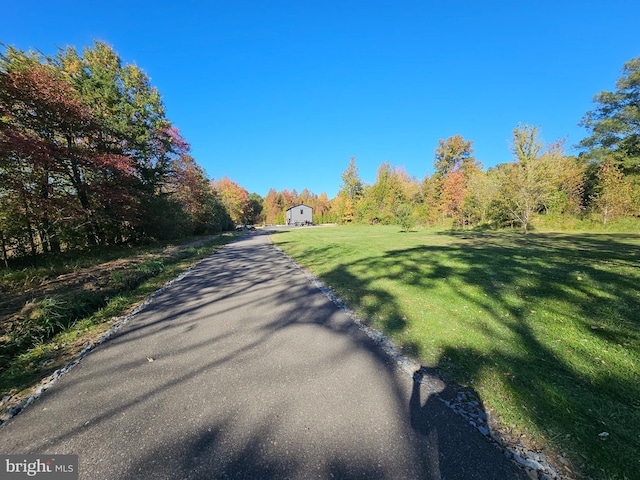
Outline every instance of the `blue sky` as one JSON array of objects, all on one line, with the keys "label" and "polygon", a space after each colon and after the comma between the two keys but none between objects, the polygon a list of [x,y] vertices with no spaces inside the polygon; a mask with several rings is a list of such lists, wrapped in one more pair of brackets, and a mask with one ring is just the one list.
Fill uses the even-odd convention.
[{"label": "blue sky", "polygon": [[640,55],[640,1],[538,1],[534,2],[429,0],[415,1],[343,1],[224,0],[210,1],[118,0],[106,2],[57,0],[5,2],[0,41],[24,49],[34,48],[52,55],[58,46],[72,45],[81,50],[97,39],[110,43],[126,63],[135,63],[146,71],[163,96],[168,116],[192,146],[192,154],[212,179],[227,176],[250,191],[265,195],[270,188],[304,190],[335,196],[350,158],[355,156],[362,180],[373,183],[378,166],[385,160],[421,179],[433,170],[433,154],[439,140],[459,133],[473,142],[476,156],[486,167],[511,160],[509,145],[512,129],[521,122],[539,126],[546,142],[566,137],[569,148],[587,134],[577,125],[599,91],[613,89],[624,62]]}]

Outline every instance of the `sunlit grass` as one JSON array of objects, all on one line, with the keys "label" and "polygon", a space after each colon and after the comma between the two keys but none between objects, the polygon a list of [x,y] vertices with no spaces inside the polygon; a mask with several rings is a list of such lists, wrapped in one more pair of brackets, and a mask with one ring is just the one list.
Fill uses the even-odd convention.
[{"label": "sunlit grass", "polygon": [[[486,406],[513,435],[526,434],[533,442],[559,452],[566,452],[583,474],[598,478],[632,478],[640,468],[636,453],[640,448],[640,234],[532,234],[419,231],[401,234],[399,227],[349,227],[298,229],[272,236],[273,241],[329,284],[366,322],[393,337],[406,351],[418,356],[423,364],[439,368],[449,379],[477,390]],[[598,435],[607,431],[606,441]]]}]

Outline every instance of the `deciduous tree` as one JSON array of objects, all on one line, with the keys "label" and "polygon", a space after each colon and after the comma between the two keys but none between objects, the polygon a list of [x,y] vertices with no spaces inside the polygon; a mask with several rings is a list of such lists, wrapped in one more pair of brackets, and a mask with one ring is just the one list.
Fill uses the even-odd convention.
[{"label": "deciduous tree", "polygon": [[583,159],[565,155],[564,149],[564,141],[558,141],[547,146],[542,154],[542,161],[547,162],[549,179],[552,184],[549,196],[544,204],[545,210],[549,213],[560,215],[578,215],[584,210],[583,198],[586,176],[586,164]]},{"label": "deciduous tree", "polygon": [[611,219],[617,217],[631,214],[635,209],[637,202],[633,194],[633,187],[631,181],[623,175],[622,170],[615,160],[608,158],[600,165],[598,173],[598,189],[595,199],[595,205],[601,216],[604,225]]},{"label": "deciduous tree", "polygon": [[247,216],[249,205],[249,194],[247,190],[225,176],[222,179],[212,182],[213,189],[217,192],[222,203],[228,211],[231,218],[235,224],[243,224],[247,223]]},{"label": "deciduous tree", "polygon": [[440,202],[442,206],[442,210],[444,214],[453,218],[456,225],[464,226],[464,205],[467,194],[466,180],[463,172],[461,168],[457,167],[448,172],[441,182]]},{"label": "deciduous tree", "polygon": [[314,210],[314,223],[324,223],[330,221],[327,215],[331,208],[331,203],[326,193],[320,193],[313,206]]},{"label": "deciduous tree", "polygon": [[[173,171],[170,189],[173,198],[177,200],[182,207],[183,217],[187,216],[189,231],[185,234],[201,234],[218,232],[232,228],[233,224],[230,217],[215,191],[214,191],[201,166],[189,155],[182,155],[173,165]],[[173,221],[186,225],[183,218],[177,218]]]},{"label": "deciduous tree", "polygon": [[[160,95],[144,72],[135,65],[124,65],[113,49],[104,43],[97,42],[81,54],[71,48],[63,49],[53,58],[8,47],[0,56],[0,210],[0,228],[4,252],[11,248],[14,255],[34,254],[41,250],[55,252],[62,248],[136,240],[146,236],[164,235],[181,222],[169,220],[171,211],[176,219],[190,217],[183,212],[210,212],[214,196],[196,194],[196,183],[203,181],[194,162],[181,162],[188,154],[189,146],[166,117]],[[194,195],[188,200],[175,185],[193,190]],[[209,205],[195,205],[201,200]]]},{"label": "deciduous tree", "polygon": [[0,126],[0,155],[3,159],[4,176],[22,180],[21,184],[12,181],[14,193],[23,200],[24,214],[32,217],[28,222],[35,226],[44,250],[59,251],[61,238],[65,238],[66,243],[74,243],[75,232],[85,231],[89,243],[113,234],[123,223],[134,220],[131,197],[127,190],[133,171],[130,159],[126,156],[102,151],[96,147],[96,140],[103,126],[90,109],[84,105],[81,97],[71,84],[54,65],[42,63],[40,58],[9,49],[0,69],[0,106],[4,118]]},{"label": "deciduous tree", "polygon": [[259,194],[255,193],[251,193],[248,198],[248,206],[246,216],[247,223],[253,225],[260,223],[262,223],[264,217],[262,211],[263,213],[263,199]]},{"label": "deciduous tree", "polygon": [[344,193],[354,204],[361,197],[363,190],[363,183],[360,178],[359,175],[355,157],[351,157],[348,168],[342,173],[341,177],[343,182],[339,190]]},{"label": "deciduous tree", "polygon": [[268,192],[263,201],[264,220],[266,224],[272,225],[278,223],[284,223],[282,222],[278,222],[280,216],[284,220],[282,196],[273,188]]},{"label": "deciduous tree", "polygon": [[515,159],[514,163],[508,164],[499,170],[500,185],[503,203],[512,216],[523,228],[524,233],[527,233],[533,215],[542,207],[549,197],[552,188],[549,178],[549,171],[547,162],[539,155],[545,145],[539,137],[539,128],[527,125],[519,125],[513,132],[512,151]]},{"label": "deciduous tree", "polygon": [[467,197],[469,209],[471,210],[472,214],[476,216],[478,222],[485,223],[489,219],[491,208],[496,201],[499,191],[499,183],[494,170],[483,171],[479,169],[468,181],[468,193]]},{"label": "deciduous tree", "polygon": [[444,178],[451,170],[460,169],[466,177],[469,170],[478,168],[478,164],[473,154],[472,141],[465,141],[463,137],[459,134],[450,137],[446,140],[439,139],[439,145],[435,151],[435,161],[434,159],[435,176],[439,178]]},{"label": "deciduous tree", "polygon": [[470,218],[469,212],[466,211],[468,186],[469,181],[480,169],[480,165],[473,155],[472,141],[467,141],[460,135],[454,135],[445,140],[440,139],[434,155],[434,166],[435,172],[431,180],[434,187],[439,210],[444,217],[449,216],[453,218],[455,223],[461,225],[465,224],[465,217]]}]

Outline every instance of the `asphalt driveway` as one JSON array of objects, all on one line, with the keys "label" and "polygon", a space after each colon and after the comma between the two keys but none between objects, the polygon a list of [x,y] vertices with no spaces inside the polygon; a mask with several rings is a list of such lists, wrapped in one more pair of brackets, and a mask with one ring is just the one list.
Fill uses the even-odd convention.
[{"label": "asphalt driveway", "polygon": [[0,429],[0,452],[7,454],[78,454],[81,479],[210,479],[225,478],[272,479],[524,479],[528,477],[484,437],[393,364],[287,257],[272,246],[265,234],[255,234],[226,245],[161,294],[108,341],[96,348],[34,403]]}]

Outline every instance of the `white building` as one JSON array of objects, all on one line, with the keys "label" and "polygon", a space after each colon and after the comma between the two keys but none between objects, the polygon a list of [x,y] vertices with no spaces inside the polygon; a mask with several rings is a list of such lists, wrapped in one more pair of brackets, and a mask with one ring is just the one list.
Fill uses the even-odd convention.
[{"label": "white building", "polygon": [[313,208],[303,204],[302,204],[291,207],[286,212],[285,219],[287,225],[311,225],[313,222]]}]

